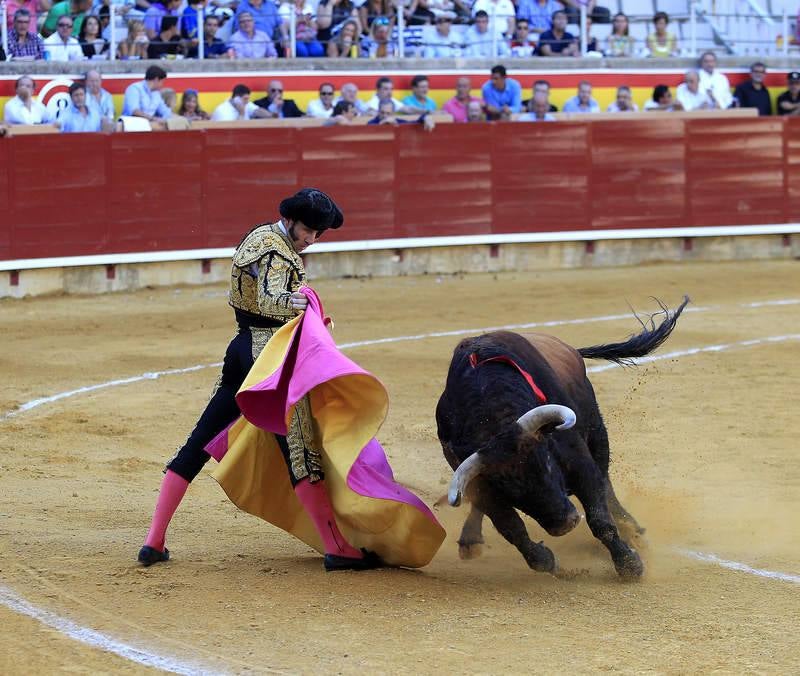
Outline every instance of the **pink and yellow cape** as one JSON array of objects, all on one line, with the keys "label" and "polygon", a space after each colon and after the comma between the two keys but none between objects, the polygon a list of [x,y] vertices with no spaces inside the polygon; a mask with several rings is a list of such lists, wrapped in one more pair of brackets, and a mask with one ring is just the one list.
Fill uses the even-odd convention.
[{"label": "pink and yellow cape", "polygon": [[322,553],[324,548],[311,520],[296,497],[274,434],[285,435],[295,403],[308,393],[311,398],[311,407],[322,440],[325,482],[340,529],[352,545],[375,551],[388,566],[420,567],[429,563],[442,543],[446,533],[428,507],[415,495],[397,483],[376,435],[388,412],[388,396],[382,382],[340,353],[326,327],[322,305],[316,293],[308,287],[309,309],[277,331],[263,350],[236,396],[242,416],[207,445],[206,449],[219,463],[213,474],[232,502],[245,511],[278,526]]}]

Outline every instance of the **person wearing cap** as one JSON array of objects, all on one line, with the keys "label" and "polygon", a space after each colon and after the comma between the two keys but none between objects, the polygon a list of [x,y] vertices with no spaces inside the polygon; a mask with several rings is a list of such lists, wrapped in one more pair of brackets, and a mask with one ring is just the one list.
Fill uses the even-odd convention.
[{"label": "person wearing cap", "polygon": [[800,115],[800,72],[796,71],[792,71],[787,75],[788,89],[777,98],[777,111],[779,115]]},{"label": "person wearing cap", "polygon": [[[307,307],[309,301],[303,291],[306,275],[300,254],[327,230],[342,227],[343,215],[333,200],[321,190],[306,188],[279,203],[280,220],[256,225],[240,242],[233,256],[229,298],[238,326],[238,332],[228,345],[219,379],[210,400],[184,445],[167,464],[150,529],[138,556],[138,561],[145,566],[169,560],[169,551],[165,545],[166,530],[190,483],[198,474],[211,456],[204,450],[207,444],[239,417],[240,413],[235,397],[256,359],[274,334]],[[349,544],[334,521],[324,519],[331,509],[325,486],[319,442],[314,433],[314,423],[307,395],[296,404],[286,437],[276,436],[285,460],[291,482],[299,501],[315,523],[325,523],[317,529],[325,546],[326,568],[359,570],[376,567],[379,562]]]},{"label": "person wearing cap", "polygon": [[772,114],[772,106],[770,94],[764,83],[766,72],[766,67],[764,63],[760,62],[756,62],[751,65],[750,71],[751,75],[750,80],[742,83],[737,86],[734,93],[734,99],[740,108],[757,108],[760,116],[768,116]]}]

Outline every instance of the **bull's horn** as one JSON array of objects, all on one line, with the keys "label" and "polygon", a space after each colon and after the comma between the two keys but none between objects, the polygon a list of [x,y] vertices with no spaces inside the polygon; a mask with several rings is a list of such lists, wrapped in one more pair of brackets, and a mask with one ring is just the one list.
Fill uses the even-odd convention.
[{"label": "bull's horn", "polygon": [[555,429],[561,430],[568,429],[574,426],[576,422],[576,415],[573,410],[566,406],[549,404],[540,406],[530,410],[517,420],[517,424],[526,432],[530,434],[534,434],[545,425],[555,423],[559,423]]},{"label": "bull's horn", "polygon": [[451,506],[458,506],[461,502],[462,496],[468,485],[482,470],[484,466],[483,460],[477,451],[463,461],[455,471],[449,487],[448,496],[448,501]]}]

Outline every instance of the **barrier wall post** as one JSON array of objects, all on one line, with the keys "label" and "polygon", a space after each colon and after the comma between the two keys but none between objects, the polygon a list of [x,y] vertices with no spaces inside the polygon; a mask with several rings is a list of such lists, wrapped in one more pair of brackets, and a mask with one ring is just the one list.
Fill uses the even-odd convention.
[{"label": "barrier wall post", "polygon": [[296,58],[296,13],[293,6],[290,16],[290,58]]},{"label": "barrier wall post", "polygon": [[789,35],[789,27],[788,14],[785,5],[782,12],[782,32],[783,36],[782,43],[782,53],[784,57],[788,57]]},{"label": "barrier wall post", "polygon": [[201,62],[205,58],[204,49],[204,12],[202,4],[197,10],[198,49],[198,58]]},{"label": "barrier wall post", "polygon": [[497,19],[496,4],[492,4],[491,8],[491,12],[490,29],[492,32],[492,57],[496,59],[498,54],[497,33],[497,27],[496,23]]},{"label": "barrier wall post", "polygon": [[2,26],[1,30],[2,36],[2,44],[3,52],[6,56],[6,60],[10,58],[8,51],[8,24],[7,20],[8,16],[8,11],[6,3],[4,1],[1,6],[2,10],[0,13],[0,18],[2,21]]},{"label": "barrier wall post", "polygon": [[690,8],[690,44],[691,56],[697,56],[697,38],[696,23],[697,19],[696,8],[694,1],[690,0],[689,4]]},{"label": "barrier wall post", "polygon": [[580,47],[581,55],[585,56],[587,52],[588,38],[586,28],[586,20],[587,16],[586,11],[586,6],[584,3],[580,3]]},{"label": "barrier wall post", "polygon": [[398,39],[398,57],[402,59],[405,57],[405,48],[404,31],[405,27],[404,22],[404,3],[398,3],[397,12],[397,21],[396,23]]}]

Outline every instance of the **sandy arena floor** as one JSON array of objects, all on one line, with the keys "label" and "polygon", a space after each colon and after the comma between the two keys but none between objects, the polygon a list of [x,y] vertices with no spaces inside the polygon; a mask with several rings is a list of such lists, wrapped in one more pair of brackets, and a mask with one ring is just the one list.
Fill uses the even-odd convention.
[{"label": "sandy arena floor", "polygon": [[[141,673],[152,668],[94,646],[114,639],[140,651],[135,657],[176,670],[248,673],[643,673],[799,673],[800,667],[800,473],[798,399],[800,336],[800,262],[675,265],[460,277],[326,281],[315,284],[335,320],[339,343],[540,321],[586,319],[545,329],[578,346],[623,338],[639,328],[628,310],[655,311],[654,295],[674,307],[686,291],[694,301],[661,354],[717,345],[721,348],[654,361],[635,370],[610,369],[592,376],[610,430],[613,478],[621,499],[648,531],[640,546],[648,571],[641,583],[619,583],[606,551],[594,541],[584,524],[564,538],[552,538],[530,521],[531,534],[553,548],[565,573],[559,577],[530,572],[517,552],[488,525],[483,558],[459,561],[455,542],[466,510],[442,507],[437,512],[449,535],[433,563],[425,569],[325,574],[319,557],[284,533],[235,509],[206,471],[194,483],[168,534],[173,561],[144,570],[134,560],[150,520],[163,464],[190,431],[218,373],[207,368],[88,391],[5,416],[31,400],[117,379],[220,361],[234,325],[222,287],[182,288],[93,297],[70,297],[0,302],[0,365],[0,673]],[[445,490],[450,474],[437,443],[433,415],[456,336],[383,343],[350,349],[350,355],[385,381],[393,400],[381,437],[399,478],[432,504]],[[749,566],[739,571],[692,558],[690,551]],[[96,629],[90,646],[64,634]],[[753,569],[784,573],[786,578],[758,576]]]}]

